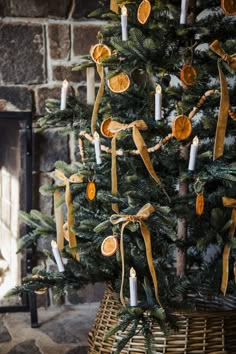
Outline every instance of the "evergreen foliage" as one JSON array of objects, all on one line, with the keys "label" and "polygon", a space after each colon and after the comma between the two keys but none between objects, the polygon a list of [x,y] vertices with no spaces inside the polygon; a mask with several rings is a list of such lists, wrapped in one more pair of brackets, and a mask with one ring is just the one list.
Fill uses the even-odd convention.
[{"label": "evergreen foliage", "polygon": [[[74,259],[66,245],[62,256],[68,258],[65,274],[47,273],[41,269],[42,279],[26,279],[24,284],[11,292],[32,291],[43,286],[49,287],[54,286],[61,291],[69,287],[78,288],[89,282],[108,281],[119,294],[121,282],[121,255],[119,250],[112,257],[104,257],[101,253],[101,245],[106,236],[114,234],[120,242],[120,225],[111,225],[110,218],[113,213],[110,203],[118,203],[120,214],[135,215],[147,203],[151,203],[155,211],[145,222],[151,234],[153,261],[158,280],[160,298],[163,309],[157,304],[146,257],[144,241],[137,222],[128,224],[124,230],[125,276],[124,295],[129,299],[129,269],[134,266],[138,280],[138,306],[122,309],[120,322],[114,331],[128,328],[127,335],[119,345],[117,354],[135,333],[139,323],[146,338],[148,354],[151,346],[150,322],[153,318],[158,321],[164,332],[168,332],[167,322],[175,325],[171,313],[175,310],[193,310],[197,308],[197,297],[189,296],[203,291],[206,297],[215,296],[221,297],[220,286],[222,274],[222,255],[225,244],[231,245],[229,264],[229,283],[227,292],[235,295],[236,289],[233,269],[236,256],[236,240],[229,237],[229,230],[232,225],[231,216],[232,209],[223,206],[222,197],[236,198],[236,149],[235,140],[236,122],[229,117],[227,122],[226,139],[223,156],[213,162],[213,152],[220,101],[220,85],[217,64],[219,57],[208,48],[217,38],[227,54],[234,54],[236,46],[235,16],[226,16],[216,0],[192,1],[189,10],[188,25],[179,25],[181,1],[165,0],[150,0],[152,7],[150,18],[144,26],[137,21],[137,8],[141,1],[131,0],[127,3],[129,31],[128,41],[121,41],[120,16],[110,11],[107,3],[92,15],[108,20],[103,32],[103,42],[112,49],[112,56],[103,60],[102,65],[107,69],[106,80],[120,72],[128,73],[131,81],[130,87],[126,92],[118,94],[112,93],[106,83],[98,114],[97,129],[99,133],[102,121],[107,118],[128,124],[139,119],[144,120],[149,128],[145,131],[140,131],[148,148],[154,146],[171,132],[171,125],[175,117],[181,114],[189,115],[207,90],[218,90],[206,98],[192,121],[192,134],[185,140],[171,139],[158,150],[149,154],[153,166],[171,200],[164,194],[162,189],[149,175],[139,155],[131,154],[135,148],[131,129],[123,130],[117,137],[117,149],[123,149],[123,155],[117,155],[118,196],[111,194],[111,154],[102,152],[102,165],[96,164],[93,144],[83,137],[85,160],[83,164],[78,151],[77,162],[70,166],[60,162],[55,166],[69,178],[74,173],[84,177],[84,183],[71,184],[75,224],[73,228],[77,238],[80,263]],[[90,120],[93,107],[82,104],[73,96],[66,110],[59,112],[57,102],[50,100],[48,104],[48,114],[39,120],[41,130],[56,126],[73,130],[77,140],[82,129],[90,133]],[[36,242],[39,236],[56,236],[55,222],[33,210],[30,215],[21,214],[33,230],[21,240],[27,245],[31,242]],[[188,149],[195,135],[199,137],[199,145],[196,170],[191,174],[188,170],[188,160],[181,158],[180,149]],[[228,85],[232,112],[236,110],[236,90],[235,71],[220,59]],[[197,72],[197,81],[186,89],[179,79],[180,71],[183,65],[191,62]],[[155,86],[161,84],[163,97],[161,121],[155,121],[154,102]],[[196,190],[199,179],[204,189],[205,208],[202,216],[197,216],[195,210]],[[176,249],[186,254],[185,272],[179,277],[176,273]],[[91,179],[95,180],[97,191],[96,200],[88,202],[85,191],[87,183]],[[177,225],[180,219],[186,223],[186,240],[179,237]],[[96,66],[88,55],[82,64],[73,69],[82,70],[89,66]],[[56,178],[54,188],[44,188],[44,192],[52,193],[57,189],[63,193],[64,189]],[[111,140],[100,135],[102,145],[111,147]],[[179,187],[183,182],[187,192],[180,196]]]}]

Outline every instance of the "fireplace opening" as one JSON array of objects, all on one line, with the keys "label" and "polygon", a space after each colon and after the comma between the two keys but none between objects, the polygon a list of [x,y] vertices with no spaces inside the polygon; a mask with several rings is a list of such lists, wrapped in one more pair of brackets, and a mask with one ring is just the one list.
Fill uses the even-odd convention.
[{"label": "fireplace opening", "polygon": [[21,284],[21,279],[31,270],[32,250],[27,250],[25,254],[17,253],[20,237],[28,231],[26,226],[19,221],[19,210],[29,211],[31,209],[32,189],[32,162],[31,143],[32,139],[31,126],[31,112],[0,112],[0,307],[9,306],[24,306],[24,299],[19,297],[7,299],[4,298],[5,294],[12,288]]}]

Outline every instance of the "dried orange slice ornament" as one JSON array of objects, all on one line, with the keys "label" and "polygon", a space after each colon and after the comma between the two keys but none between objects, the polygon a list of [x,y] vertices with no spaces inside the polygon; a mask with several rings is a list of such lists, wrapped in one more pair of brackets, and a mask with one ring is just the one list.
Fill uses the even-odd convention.
[{"label": "dried orange slice ornament", "polygon": [[111,91],[115,93],[120,93],[124,92],[128,89],[130,85],[130,81],[129,76],[125,73],[122,72],[108,79],[108,86]]},{"label": "dried orange slice ornament", "polygon": [[149,17],[151,10],[151,5],[149,1],[150,0],[143,0],[140,4],[137,11],[137,16],[138,20],[141,24],[145,24],[147,21]]},{"label": "dried orange slice ornament", "polygon": [[115,134],[116,133],[112,133],[109,129],[109,126],[111,122],[111,118],[108,118],[104,120],[103,121],[101,124],[100,130],[102,135],[108,138],[112,138]]},{"label": "dried orange slice ornament", "polygon": [[221,0],[221,7],[223,11],[226,15],[236,15],[236,0]]},{"label": "dried orange slice ornament", "polygon": [[196,197],[196,213],[199,217],[200,216],[203,214],[204,208],[204,197],[203,193],[198,193]]},{"label": "dried orange slice ornament", "polygon": [[[34,291],[35,294],[42,295],[46,293],[48,289],[46,286],[45,288],[41,288],[37,290]],[[32,278],[37,279],[43,279],[44,277],[38,274],[36,274],[32,276]]]},{"label": "dried orange slice ornament", "polygon": [[194,84],[196,80],[197,76],[197,75],[196,71],[192,65],[185,64],[182,68],[180,74],[180,79],[186,86],[190,86]]},{"label": "dried orange slice ornament", "polygon": [[90,54],[92,58],[95,63],[100,64],[104,58],[111,56],[111,49],[107,46],[101,43],[99,43],[91,47],[90,52]]},{"label": "dried orange slice ornament", "polygon": [[113,235],[106,237],[103,241],[101,247],[101,252],[103,256],[107,256],[107,257],[111,256],[115,254],[118,248],[118,243],[117,238]]},{"label": "dried orange slice ornament", "polygon": [[183,115],[178,115],[174,120],[172,124],[172,133],[174,137],[178,140],[184,140],[188,138],[191,134],[192,130],[192,125],[190,120],[187,116]]},{"label": "dried orange slice ornament", "polygon": [[86,194],[87,198],[89,201],[93,201],[96,195],[96,186],[94,182],[95,181],[89,181],[89,183],[87,185],[86,190]]}]

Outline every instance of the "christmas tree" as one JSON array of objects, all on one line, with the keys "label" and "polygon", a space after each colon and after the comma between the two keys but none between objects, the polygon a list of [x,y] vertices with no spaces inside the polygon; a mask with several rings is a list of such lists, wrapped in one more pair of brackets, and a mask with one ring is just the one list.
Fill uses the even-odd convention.
[{"label": "christmas tree", "polygon": [[37,242],[38,237],[49,236],[58,241],[53,250],[54,256],[58,246],[67,265],[59,264],[59,272],[47,272],[41,268],[36,269],[37,277],[26,279],[21,287],[13,289],[12,293],[55,287],[59,294],[69,288],[79,289],[87,283],[101,281],[109,282],[119,295],[123,308],[119,329],[133,325],[128,337],[136,333],[137,324],[141,324],[145,337],[150,339],[149,320],[154,318],[165,332],[172,319],[171,312],[186,308],[194,310],[199,306],[199,293],[202,298],[223,297],[236,292],[235,282],[236,256],[234,235],[236,224],[236,161],[235,133],[236,85],[235,79],[236,61],[235,19],[236,11],[235,2],[210,0],[169,1],[156,0],[111,1],[110,5],[104,2],[91,16],[106,19],[108,23],[89,53],[74,70],[96,69],[99,79],[99,90],[94,104],[83,104],[74,97],[69,98],[65,109],[57,101],[48,100],[48,114],[38,121],[42,129],[54,126],[72,130],[78,143],[77,161],[69,166],[60,160],[56,165],[54,186],[44,186],[41,191],[54,195],[55,211],[54,219],[33,210],[30,215],[22,213],[23,219],[32,227],[32,231],[22,239],[22,247]]}]

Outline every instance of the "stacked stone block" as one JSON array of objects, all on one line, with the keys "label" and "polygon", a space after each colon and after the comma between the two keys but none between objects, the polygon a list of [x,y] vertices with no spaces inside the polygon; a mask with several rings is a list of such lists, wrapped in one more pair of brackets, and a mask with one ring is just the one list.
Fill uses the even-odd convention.
[{"label": "stacked stone block", "polygon": [[[69,80],[70,91],[82,100],[86,98],[86,76],[84,72],[77,72],[70,70],[81,61],[82,56],[87,55],[92,44],[97,43],[97,32],[102,29],[103,23],[94,19],[85,18],[89,13],[98,7],[98,0],[18,0],[0,0],[0,53],[0,111],[32,111],[34,118],[45,113],[45,101],[49,98],[55,98],[60,99],[61,86],[64,79]],[[73,159],[70,136],[60,136],[56,129],[51,129],[42,134],[38,134],[34,128],[33,165],[33,207],[48,213],[52,212],[52,198],[46,198],[37,193],[42,182],[52,183],[50,174],[54,169],[54,165],[57,160],[62,160],[69,163]],[[40,246],[44,248],[44,244]]]}]

